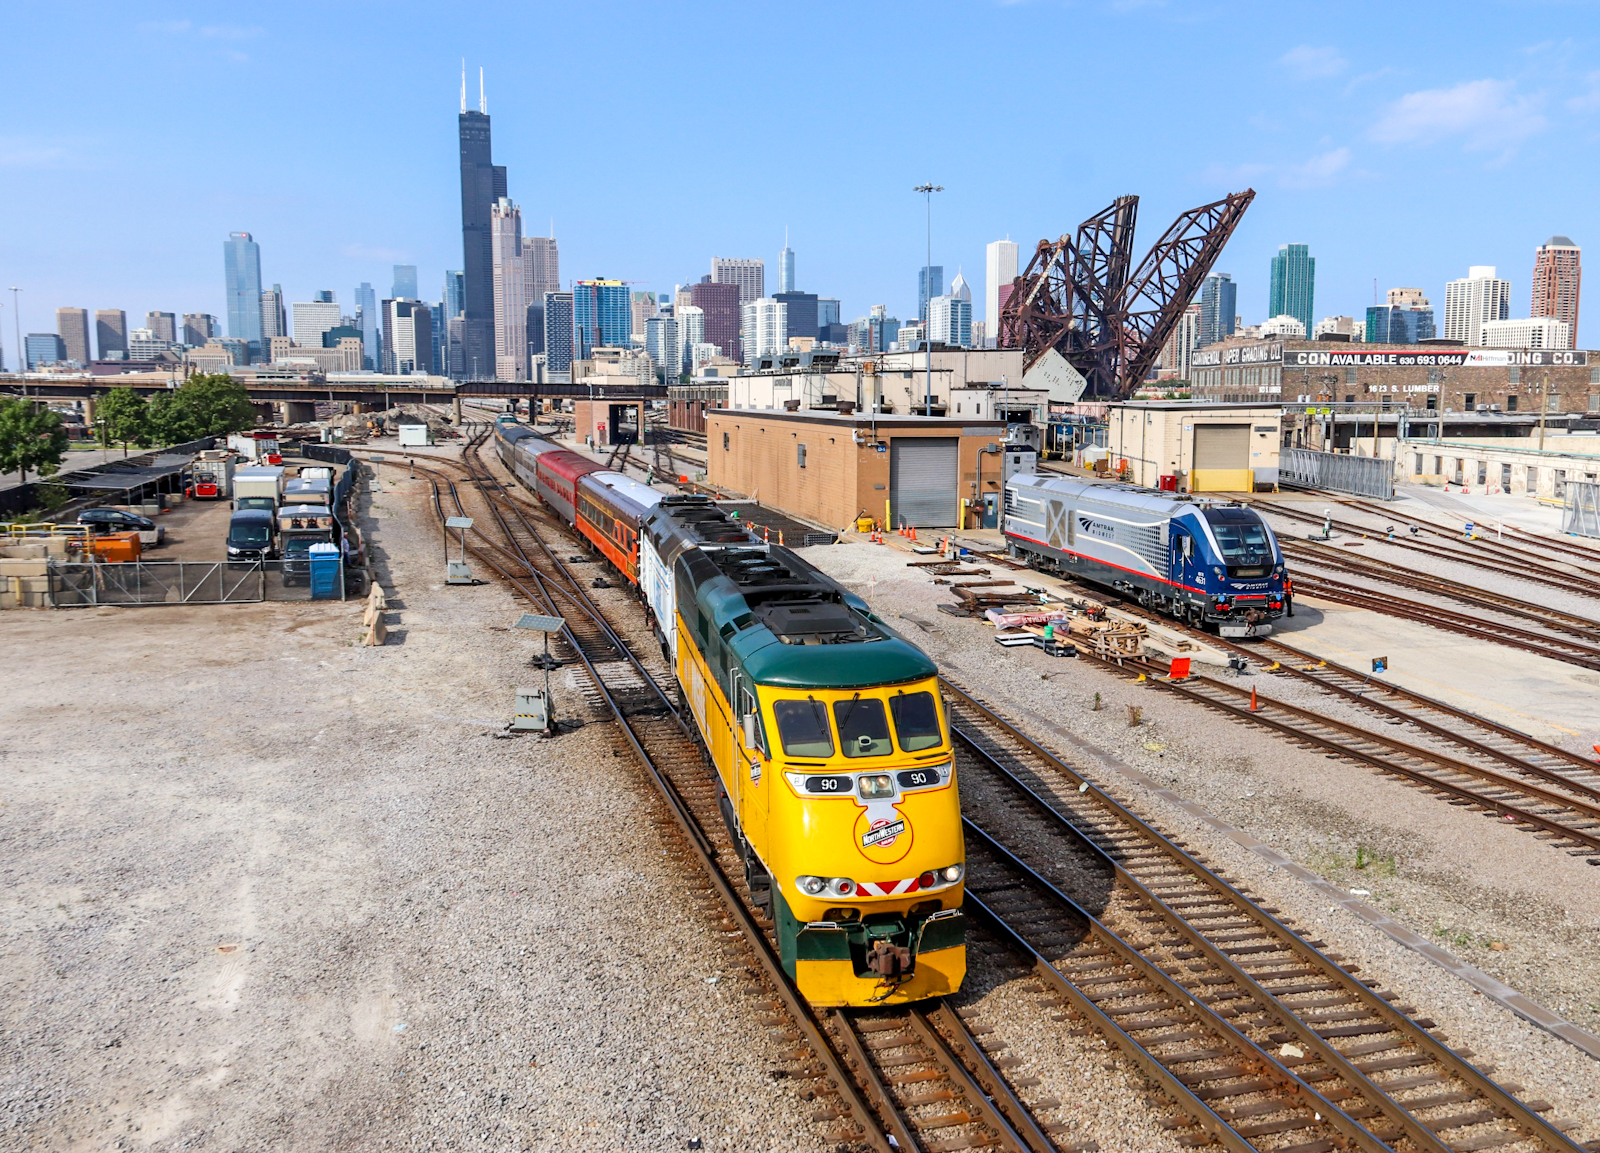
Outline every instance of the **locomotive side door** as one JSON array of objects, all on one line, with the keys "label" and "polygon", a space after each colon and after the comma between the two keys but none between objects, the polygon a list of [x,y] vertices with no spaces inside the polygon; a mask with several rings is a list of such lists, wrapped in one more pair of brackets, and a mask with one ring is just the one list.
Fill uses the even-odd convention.
[{"label": "locomotive side door", "polygon": [[739,669],[731,673],[733,703],[730,765],[734,792],[732,799],[742,835],[753,851],[759,854],[765,847],[769,776],[765,736],[760,716],[759,704],[753,687]]},{"label": "locomotive side door", "polygon": [[[1174,521],[1170,523],[1169,540],[1169,579],[1178,584],[1192,589],[1198,585],[1194,574],[1198,563],[1194,538],[1190,532],[1178,522]],[[1187,601],[1191,595],[1182,590],[1174,590],[1174,594],[1180,601]]]}]

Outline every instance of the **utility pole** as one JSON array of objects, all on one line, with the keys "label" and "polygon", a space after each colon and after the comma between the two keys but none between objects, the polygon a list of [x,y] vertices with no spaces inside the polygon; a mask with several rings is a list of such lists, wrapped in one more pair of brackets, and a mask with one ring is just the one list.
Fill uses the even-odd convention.
[{"label": "utility pole", "polygon": [[931,342],[929,338],[929,322],[931,315],[931,194],[944,191],[943,187],[928,182],[914,188],[915,192],[924,194],[927,210],[927,258],[923,272],[923,293],[927,298],[927,314],[922,318],[923,326],[923,339],[926,368],[925,385],[925,416],[931,416]]},{"label": "utility pole", "polygon": [[1539,437],[1539,451],[1544,451],[1545,443],[1546,415],[1548,411],[1548,372],[1540,382],[1539,390],[1540,404]]}]

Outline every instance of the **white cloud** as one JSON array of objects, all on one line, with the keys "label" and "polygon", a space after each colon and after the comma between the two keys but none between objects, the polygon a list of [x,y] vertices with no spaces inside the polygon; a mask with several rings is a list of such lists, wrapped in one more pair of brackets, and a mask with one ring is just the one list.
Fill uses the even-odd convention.
[{"label": "white cloud", "polygon": [[1539,98],[1515,95],[1513,82],[1486,79],[1461,83],[1451,88],[1425,90],[1408,94],[1390,106],[1370,131],[1373,138],[1381,142],[1396,144],[1431,141],[1447,137],[1462,137],[1468,149],[1511,148],[1547,127]]},{"label": "white cloud", "polygon": [[17,169],[32,170],[55,169],[80,166],[80,158],[66,147],[58,143],[49,143],[30,137],[0,137],[0,169]]},{"label": "white cloud", "polygon": [[1588,113],[1600,111],[1600,71],[1589,72],[1587,77],[1588,89],[1585,93],[1569,98],[1566,102],[1566,106],[1569,110],[1580,113]]},{"label": "white cloud", "polygon": [[1335,48],[1300,45],[1285,53],[1279,60],[1279,64],[1305,79],[1327,78],[1339,75],[1347,69],[1348,63]]},{"label": "white cloud", "polygon": [[1306,188],[1328,184],[1348,166],[1351,156],[1350,150],[1346,145],[1317,154],[1302,164],[1290,166],[1284,170],[1282,181],[1287,187]]}]

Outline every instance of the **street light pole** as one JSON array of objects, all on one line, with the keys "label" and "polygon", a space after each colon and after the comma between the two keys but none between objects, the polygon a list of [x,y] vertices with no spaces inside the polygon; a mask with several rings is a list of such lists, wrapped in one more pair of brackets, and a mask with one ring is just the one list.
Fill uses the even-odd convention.
[{"label": "street light pole", "polygon": [[924,351],[926,368],[925,385],[925,416],[931,416],[931,342],[929,338],[929,322],[931,315],[931,194],[943,191],[943,187],[928,182],[915,187],[914,191],[925,195],[927,226],[927,258],[923,272],[923,294],[926,299],[925,314],[922,318]]},{"label": "street light pole", "polygon": [[28,366],[20,329],[20,307],[18,301],[19,287],[14,286],[9,289],[13,295],[13,307],[16,341],[16,353],[18,360],[18,375],[25,373]]}]

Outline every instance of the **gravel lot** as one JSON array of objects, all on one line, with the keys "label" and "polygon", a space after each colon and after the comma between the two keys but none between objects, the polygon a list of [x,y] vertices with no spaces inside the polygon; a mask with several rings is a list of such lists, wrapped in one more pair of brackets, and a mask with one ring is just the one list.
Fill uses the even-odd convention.
[{"label": "gravel lot", "polygon": [[388,647],[358,648],[360,605],[280,604],[3,614],[0,646],[10,689],[0,700],[0,817],[4,1005],[0,1012],[0,1147],[16,1149],[640,1149],[815,1150],[830,1148],[793,1086],[771,1076],[793,1062],[756,1019],[742,969],[721,948],[651,790],[598,726],[546,743],[489,736],[511,712],[513,686],[531,681],[529,640],[505,630],[521,608],[502,587],[443,588],[438,535],[422,503],[423,482],[384,481],[367,522],[393,603]]},{"label": "gravel lot", "polygon": [[[905,564],[914,557],[893,546],[850,544],[805,550],[808,558],[869,599],[877,610],[927,649],[951,676],[1010,713],[1036,735],[1054,735],[1064,754],[1100,784],[1177,836],[1362,968],[1361,974],[1439,1022],[1441,1032],[1538,1096],[1555,1101],[1557,1114],[1588,1121],[1585,1139],[1600,1138],[1600,1064],[1489,1001],[1446,972],[1367,925],[1190,815],[1129,783],[1115,766],[1137,769],[1344,887],[1367,892],[1365,900],[1590,1031],[1600,1029],[1600,961],[1592,947],[1600,928],[1600,897],[1593,868],[1515,830],[1350,764],[1309,752],[1087,662],[1052,659],[1033,649],[1004,649],[992,642],[990,626],[941,614],[934,605],[954,598]],[[1297,700],[1286,681],[1259,677],[1263,692]],[[1144,724],[1129,728],[1128,705],[1143,707]]]}]

